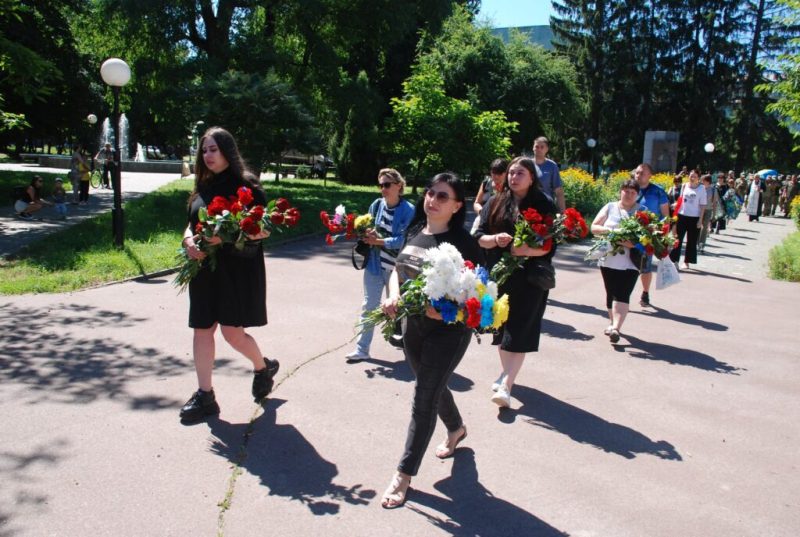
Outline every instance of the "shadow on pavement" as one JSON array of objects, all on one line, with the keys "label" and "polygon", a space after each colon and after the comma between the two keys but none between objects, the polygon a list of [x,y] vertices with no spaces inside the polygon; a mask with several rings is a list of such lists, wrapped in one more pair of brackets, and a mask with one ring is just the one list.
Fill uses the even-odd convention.
[{"label": "shadow on pavement", "polygon": [[699,269],[692,269],[694,273],[700,275],[704,275],[737,281],[745,283],[752,283],[752,280],[735,276],[724,274],[717,273]]},{"label": "shadow on pavement", "polygon": [[613,453],[631,460],[639,454],[648,454],[667,460],[682,461],[682,458],[671,443],[662,440],[654,441],[643,434],[628,427],[609,422],[580,408],[559,400],[540,391],[521,385],[514,385],[513,396],[523,404],[516,410],[505,409],[500,411],[498,419],[505,423],[513,423],[517,415],[522,416],[527,423],[566,435],[577,442],[591,445],[608,453]]},{"label": "shadow on pavement", "polygon": [[[696,326],[707,330],[718,331],[727,331],[730,327],[718,323],[690,316],[673,313],[665,309],[650,305],[647,310],[635,311],[631,311],[630,313],[669,320],[685,324]],[[712,273],[706,273],[710,275],[717,275]]]},{"label": "shadow on pavement", "polygon": [[145,320],[131,316],[124,312],[74,305],[60,305],[48,308],[22,308],[7,304],[0,307],[0,375],[0,380],[6,384],[18,384],[25,388],[13,391],[14,400],[30,403],[49,401],[84,404],[103,398],[111,399],[128,404],[134,410],[155,410],[178,405],[182,402],[157,395],[134,396],[128,393],[127,385],[143,378],[157,378],[184,373],[189,366],[185,361],[160,353],[156,348],[140,346],[118,341],[108,337],[82,338],[71,335],[71,327],[80,325],[81,329],[112,326],[116,329],[131,327]]},{"label": "shadow on pavement", "polygon": [[593,340],[595,336],[579,332],[571,325],[556,322],[545,318],[542,321],[542,333],[548,334],[549,336],[561,339],[584,341]]},{"label": "shadow on pavement", "polygon": [[607,320],[608,318],[608,311],[589,305],[562,302],[549,297],[548,301],[548,305],[555,307],[561,307],[579,313],[588,314],[592,314],[600,316]]},{"label": "shadow on pavement", "polygon": [[[13,507],[9,505],[3,506],[4,511],[0,511],[0,537],[19,535],[11,524],[14,518],[27,519],[50,512],[49,497],[43,492],[48,490],[48,482],[34,476],[37,472],[41,475],[48,475],[32,468],[36,466],[52,469],[64,458],[63,454],[69,443],[63,439],[55,439],[45,445],[41,444],[31,448],[28,452],[0,452],[0,480],[4,485],[4,495],[9,499],[13,498]],[[6,508],[13,508],[13,513],[4,512]]]},{"label": "shadow on pavement", "polygon": [[[371,379],[379,376],[389,379],[398,380],[404,382],[415,382],[415,377],[406,360],[401,357],[395,362],[391,362],[372,358],[363,361],[364,363],[375,364],[376,367],[365,370],[366,376]],[[465,392],[469,391],[475,386],[472,380],[457,373],[453,373],[448,384],[449,389],[456,392]]]},{"label": "shadow on pavement", "polygon": [[301,502],[315,515],[337,515],[342,502],[357,505],[367,505],[376,495],[375,490],[365,489],[360,484],[349,486],[334,483],[334,478],[339,474],[336,465],[324,459],[313,446],[293,425],[276,425],[276,410],[287,401],[279,399],[270,399],[264,405],[264,413],[251,423],[232,424],[220,419],[212,419],[208,421],[212,433],[216,438],[212,443],[211,450],[235,464],[240,464],[244,470],[259,478],[262,485],[268,489],[271,496],[277,495]]},{"label": "shadow on pavement", "polygon": [[473,450],[468,448],[456,449],[454,456],[451,476],[436,483],[434,487],[448,498],[444,498],[414,489],[413,482],[409,492],[406,508],[424,517],[434,526],[454,536],[465,537],[513,535],[544,537],[564,536],[568,535],[528,512],[498,497],[480,483]]},{"label": "shadow on pavement", "polygon": [[692,367],[703,370],[718,373],[739,375],[741,371],[747,370],[730,365],[702,352],[656,343],[651,343],[623,333],[622,340],[627,340],[629,344],[617,344],[612,347],[618,352],[624,352],[635,358],[667,362],[673,365],[679,365]]}]

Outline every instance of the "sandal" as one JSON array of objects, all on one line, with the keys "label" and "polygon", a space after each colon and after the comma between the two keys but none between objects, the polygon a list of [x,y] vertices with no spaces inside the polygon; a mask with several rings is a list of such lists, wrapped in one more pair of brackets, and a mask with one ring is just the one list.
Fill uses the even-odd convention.
[{"label": "sandal", "polygon": [[393,509],[401,507],[405,503],[407,493],[411,480],[411,476],[406,476],[398,472],[396,472],[389,486],[384,493],[381,500],[381,506],[385,509]]},{"label": "sandal", "polygon": [[603,334],[607,336],[611,334],[611,330],[613,330],[613,325],[609,325],[606,329],[605,328]]},{"label": "sandal", "polygon": [[457,438],[451,448],[449,445],[450,438],[449,433],[447,439],[435,448],[435,454],[437,458],[441,459],[445,459],[451,457],[454,453],[459,444],[467,437],[467,430],[465,425],[462,425],[463,430],[463,434]]}]

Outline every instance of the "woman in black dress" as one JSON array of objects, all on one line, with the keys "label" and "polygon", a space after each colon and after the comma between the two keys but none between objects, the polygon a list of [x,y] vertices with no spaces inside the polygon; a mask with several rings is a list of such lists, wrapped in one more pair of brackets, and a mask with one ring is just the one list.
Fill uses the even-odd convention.
[{"label": "woman in black dress", "polygon": [[[254,370],[252,393],[256,401],[262,400],[272,389],[274,375],[278,372],[279,362],[264,357],[256,341],[244,331],[246,327],[261,326],[267,324],[266,303],[266,277],[261,240],[269,236],[267,231],[248,237],[248,241],[241,251],[225,243],[216,252],[216,269],[212,271],[207,263],[189,283],[189,326],[194,329],[193,342],[193,353],[199,388],[181,409],[180,415],[182,422],[195,422],[220,412],[212,386],[212,374],[215,357],[215,332],[219,324],[223,336],[228,343],[252,362]],[[211,127],[200,139],[195,166],[195,188],[189,199],[189,223],[184,233],[183,245],[191,259],[202,260],[207,255],[198,248],[199,240],[206,240],[211,245],[221,243],[220,238],[204,239],[194,233],[198,220],[198,211],[209,204],[215,196],[234,197],[240,187],[251,188],[255,204],[266,204],[265,194],[257,178],[247,170],[231,133],[219,127]]]},{"label": "woman in black dress", "polygon": [[[504,252],[510,251],[513,256],[536,257],[549,264],[555,252],[555,244],[548,250],[526,246],[516,247],[512,245],[515,223],[520,213],[531,207],[544,216],[557,214],[557,208],[541,190],[536,167],[532,159],[525,157],[516,157],[509,165],[506,185],[501,193],[493,197],[483,208],[481,214],[481,223],[475,235],[481,246],[487,250],[487,264],[490,269],[498,262]],[[499,345],[499,354],[503,372],[492,387],[495,392],[491,400],[500,407],[509,407],[511,403],[510,393],[524,361],[526,353],[538,351],[542,320],[549,292],[529,283],[526,277],[526,265],[516,270],[500,289],[499,294],[509,294],[509,319],[493,338],[493,345]]]},{"label": "woman in black dress", "polygon": [[[437,414],[447,427],[447,438],[435,449],[435,455],[442,459],[451,456],[460,442],[466,437],[467,432],[447,383],[454,370],[462,359],[471,340],[472,331],[463,324],[445,324],[440,313],[429,306],[425,315],[409,316],[403,338],[405,356],[416,377],[411,421],[409,425],[404,453],[394,476],[381,501],[383,507],[389,509],[399,507],[404,503],[411,479],[417,472],[436,425]],[[383,303],[383,311],[392,317],[396,315],[401,283],[417,277],[422,271],[426,250],[445,242],[454,246],[465,260],[483,265],[484,256],[476,241],[464,228],[466,212],[464,187],[457,175],[445,172],[435,176],[416,205],[415,214],[409,226],[404,246],[396,260],[395,269],[390,277],[389,296]]]}]

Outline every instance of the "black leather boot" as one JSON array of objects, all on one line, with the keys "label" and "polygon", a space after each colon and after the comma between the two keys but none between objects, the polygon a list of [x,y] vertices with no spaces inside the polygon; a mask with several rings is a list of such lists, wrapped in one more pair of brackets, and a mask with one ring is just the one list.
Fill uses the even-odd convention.
[{"label": "black leather boot", "polygon": [[274,385],[274,377],[277,373],[279,369],[279,362],[276,360],[271,360],[265,357],[264,360],[266,367],[263,369],[254,373],[252,388],[252,392],[255,402],[259,402],[268,396]]},{"label": "black leather boot", "polygon": [[185,423],[190,423],[199,421],[210,415],[216,415],[220,413],[220,408],[216,401],[213,389],[208,392],[198,389],[184,405],[181,409],[180,414],[181,421]]}]

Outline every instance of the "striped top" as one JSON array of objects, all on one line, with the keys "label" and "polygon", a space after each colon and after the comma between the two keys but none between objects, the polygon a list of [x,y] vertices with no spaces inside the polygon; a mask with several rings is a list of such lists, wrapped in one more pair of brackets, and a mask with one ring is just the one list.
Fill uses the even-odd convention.
[{"label": "striped top", "polygon": [[[376,230],[381,237],[392,237],[392,226],[395,212],[395,208],[390,208],[387,206],[383,209],[381,220],[376,225]],[[395,260],[399,252],[398,251],[381,247],[380,254],[381,268],[390,273],[394,268],[395,264]]]}]

